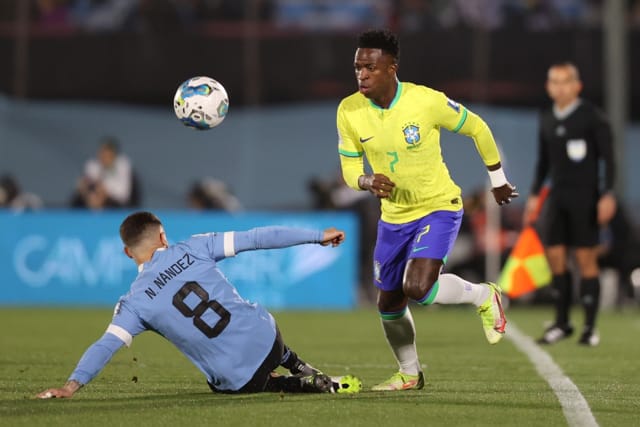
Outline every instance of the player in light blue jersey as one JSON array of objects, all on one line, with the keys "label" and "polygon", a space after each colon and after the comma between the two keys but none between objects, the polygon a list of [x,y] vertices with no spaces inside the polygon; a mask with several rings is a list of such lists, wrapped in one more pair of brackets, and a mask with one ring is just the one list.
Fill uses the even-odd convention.
[{"label": "player in light blue jersey", "polygon": [[[351,376],[334,381],[302,360],[284,344],[274,318],[266,309],[243,299],[217,266],[218,261],[244,251],[259,249],[281,248],[308,243],[336,246],[343,242],[345,235],[343,231],[330,228],[323,231],[277,227],[262,227],[243,232],[207,233],[193,236],[188,240],[169,246],[161,221],[154,214],[147,212],[137,212],[128,216],[120,226],[120,235],[125,246],[124,251],[137,264],[139,273],[129,290],[117,303],[112,320],[103,336],[87,349],[63,387],[45,390],[37,396],[41,398],[69,397],[95,377],[123,345],[129,346],[136,335],[148,330],[156,332],[170,341],[204,374],[211,389],[217,392],[246,393],[266,391],[307,392],[356,392],[362,387],[358,380]],[[287,368],[293,375],[278,375],[273,372],[279,365]]]}]

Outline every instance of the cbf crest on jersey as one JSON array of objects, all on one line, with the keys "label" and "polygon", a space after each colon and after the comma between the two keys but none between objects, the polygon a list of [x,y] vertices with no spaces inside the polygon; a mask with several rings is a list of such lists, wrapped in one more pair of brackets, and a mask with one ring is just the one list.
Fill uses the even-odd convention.
[{"label": "cbf crest on jersey", "polygon": [[404,125],[402,130],[404,135],[405,140],[409,146],[408,148],[412,148],[418,146],[421,138],[419,125],[416,123],[408,123]]}]

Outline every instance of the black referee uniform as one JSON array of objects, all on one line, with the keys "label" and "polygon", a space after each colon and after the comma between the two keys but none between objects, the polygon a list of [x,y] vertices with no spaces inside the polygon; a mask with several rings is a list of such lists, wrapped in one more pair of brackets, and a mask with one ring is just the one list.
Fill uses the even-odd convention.
[{"label": "black referee uniform", "polygon": [[[545,246],[564,245],[570,247],[593,247],[599,243],[599,226],[597,220],[597,204],[601,195],[613,189],[615,171],[611,128],[603,113],[591,103],[579,98],[576,104],[561,113],[551,108],[541,113],[539,121],[539,154],[531,194],[538,194],[546,179],[550,179],[550,191],[540,217],[541,222],[540,233]],[[569,334],[573,331],[568,322],[568,313],[571,300],[571,281],[568,273],[562,276],[554,276],[554,287],[559,293],[556,324]],[[599,278],[583,279],[581,283],[582,300],[586,311],[585,328],[593,329],[599,296]]]},{"label": "black referee uniform", "polygon": [[551,189],[543,214],[543,227],[541,231],[541,238],[546,245],[562,245],[582,247],[594,246],[598,244],[599,229],[596,208],[599,197],[604,193],[613,189],[615,171],[612,144],[612,136],[610,126],[602,112],[586,100],[578,100],[578,104],[560,117],[551,108],[540,115],[539,132],[539,151],[535,177],[531,194],[537,194],[548,177],[551,182]]}]

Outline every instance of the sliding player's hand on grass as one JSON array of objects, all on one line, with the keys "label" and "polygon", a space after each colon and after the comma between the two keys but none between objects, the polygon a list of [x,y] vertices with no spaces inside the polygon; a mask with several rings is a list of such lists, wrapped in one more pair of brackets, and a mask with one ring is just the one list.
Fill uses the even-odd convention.
[{"label": "sliding player's hand on grass", "polygon": [[77,390],[78,390],[83,386],[76,381],[73,380],[66,383],[63,387],[59,388],[54,388],[48,389],[36,395],[36,397],[41,399],[62,398],[71,398]]}]

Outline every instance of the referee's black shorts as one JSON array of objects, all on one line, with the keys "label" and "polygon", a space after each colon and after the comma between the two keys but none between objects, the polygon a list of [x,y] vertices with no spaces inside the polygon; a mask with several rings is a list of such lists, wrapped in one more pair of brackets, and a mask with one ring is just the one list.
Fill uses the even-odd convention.
[{"label": "referee's black shorts", "polygon": [[581,189],[552,189],[545,202],[540,217],[540,235],[544,246],[564,245],[572,247],[593,247],[599,243],[599,226],[597,220],[597,205],[599,198],[598,193]]}]

